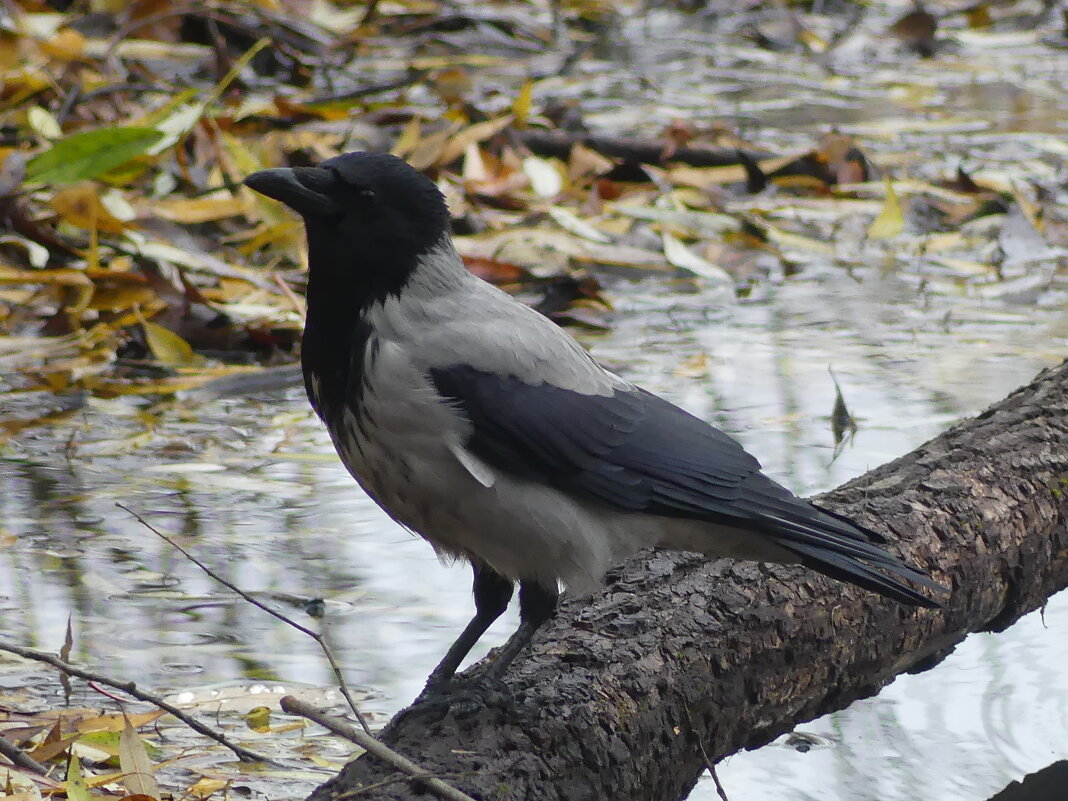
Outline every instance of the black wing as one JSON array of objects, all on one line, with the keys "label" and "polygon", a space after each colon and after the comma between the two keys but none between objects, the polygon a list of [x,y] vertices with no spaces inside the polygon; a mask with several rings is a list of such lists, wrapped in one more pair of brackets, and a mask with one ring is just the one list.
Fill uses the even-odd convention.
[{"label": "black wing", "polygon": [[438,392],[455,402],[471,422],[473,431],[465,447],[488,464],[511,474],[547,483],[569,494],[601,502],[619,510],[702,520],[760,532],[797,555],[803,564],[835,577],[911,604],[938,606],[935,602],[857,559],[943,592],[931,579],[871,543],[882,540],[876,533],[807,503],[759,472],[760,463],[728,435],[657,396],[640,389],[621,389],[608,396],[588,395],[547,384],[531,385],[516,378],[479,371],[464,364],[429,371]]}]

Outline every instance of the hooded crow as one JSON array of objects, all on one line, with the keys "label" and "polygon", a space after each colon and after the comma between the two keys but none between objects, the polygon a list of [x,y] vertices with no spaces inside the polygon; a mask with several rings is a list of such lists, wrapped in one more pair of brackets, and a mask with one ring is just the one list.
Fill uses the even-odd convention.
[{"label": "hooded crow", "polygon": [[692,551],[719,557],[799,564],[912,606],[941,606],[900,579],[940,593],[947,590],[875,544],[883,539],[871,530],[804,501],[760,472],[759,462],[727,434],[601,367],[579,344],[549,320],[467,271],[450,238],[450,215],[436,184],[400,159],[381,153],[357,152],[334,157],[317,166],[261,170],[247,177],[247,186],[290,207],[305,220],[309,251],[306,324],[301,351],[307,397],[327,428],[339,456],[360,486],[397,522],[427,540],[442,555],[471,562],[476,614],[428,679],[428,691],[445,688],[469,650],[506,607],[518,581],[521,624],[484,675],[495,680],[556,608],[561,583],[577,597],[597,589],[609,569],[647,546]]}]

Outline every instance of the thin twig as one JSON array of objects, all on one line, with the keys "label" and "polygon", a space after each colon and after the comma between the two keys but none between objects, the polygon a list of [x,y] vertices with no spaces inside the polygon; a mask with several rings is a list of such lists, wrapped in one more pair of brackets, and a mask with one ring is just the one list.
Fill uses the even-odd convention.
[{"label": "thin twig", "polygon": [[714,764],[708,764],[707,767],[715,785],[718,795],[722,801],[729,801],[728,797],[723,786],[720,781],[715,768]]},{"label": "thin twig", "polygon": [[12,762],[15,766],[27,771],[43,776],[47,775],[48,771],[46,767],[39,763],[18,747],[0,735],[0,755],[2,755]]},{"label": "thin twig", "polygon": [[123,699],[109,692],[92,681],[88,682],[89,688],[102,695],[121,705],[127,702]]},{"label": "thin twig", "polygon": [[115,688],[137,699],[151,704],[169,713],[196,731],[214,740],[229,749],[244,761],[258,761],[277,765],[275,761],[247,749],[232,742],[223,735],[191,717],[159,697],[140,689],[132,682],[123,682],[70,664],[51,654],[37,650],[0,642],[0,650],[15,654],[24,658],[49,664],[66,674]]},{"label": "thin twig", "polygon": [[729,801],[726,793],[720,781],[715,768],[715,764],[710,758],[705,746],[704,730],[703,725],[699,717],[695,714],[693,709],[687,707],[686,711],[689,719],[690,727],[696,738],[699,749],[707,770],[712,778],[721,801]]},{"label": "thin twig", "polygon": [[172,539],[158,530],[137,513],[120,503],[115,504],[131,515],[139,522],[182,554],[210,577],[237,594],[249,603],[299,631],[317,642],[325,655],[339,684],[340,690],[368,737],[372,737],[370,728],[357,706],[349,691],[341,670],[340,666],[322,635],[302,625],[280,612],[266,605],[215,572]]},{"label": "thin twig", "polygon": [[306,315],[306,305],[297,296],[289,286],[278,273],[273,273],[272,277],[274,281],[278,286],[283,294],[293,307],[302,317]]},{"label": "thin twig", "polygon": [[716,789],[721,801],[729,801],[728,797],[716,771],[715,764],[710,760],[704,744],[704,738],[698,730],[697,735],[698,744],[707,769],[714,782]]},{"label": "thin twig", "polygon": [[344,722],[321,713],[310,705],[291,696],[285,696],[279,701],[283,711],[304,717],[326,728],[334,734],[358,744],[375,757],[407,775],[411,781],[418,781],[436,795],[449,801],[474,801],[471,797],[437,778],[426,778],[427,771],[396,752],[377,739],[355,729]]}]

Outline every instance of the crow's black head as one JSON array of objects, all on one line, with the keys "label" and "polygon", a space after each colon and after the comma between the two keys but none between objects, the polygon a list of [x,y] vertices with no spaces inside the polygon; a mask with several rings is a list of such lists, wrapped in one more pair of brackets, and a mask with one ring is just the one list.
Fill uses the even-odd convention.
[{"label": "crow's black head", "polygon": [[433,182],[400,159],[384,153],[352,152],[330,159],[315,167],[269,169],[250,174],[244,181],[252,189],[284,203],[303,217],[308,234],[310,263],[313,279],[327,290],[347,294],[350,287],[369,300],[400,290],[420,259],[448,234],[449,216],[443,197]]}]

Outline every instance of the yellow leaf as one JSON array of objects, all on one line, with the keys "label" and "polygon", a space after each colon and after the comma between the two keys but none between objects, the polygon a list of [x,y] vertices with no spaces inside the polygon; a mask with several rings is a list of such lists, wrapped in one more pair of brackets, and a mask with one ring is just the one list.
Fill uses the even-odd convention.
[{"label": "yellow leaf", "polygon": [[206,799],[219,791],[224,789],[230,784],[230,780],[226,780],[207,778],[202,778],[188,788],[188,794],[199,799]]},{"label": "yellow leaf", "polygon": [[439,166],[448,165],[460,157],[471,143],[480,143],[491,138],[505,129],[514,121],[511,114],[499,118],[489,120],[472,125],[459,132],[449,140],[437,157],[434,163]]},{"label": "yellow leaf", "polygon": [[270,717],[271,711],[269,707],[265,706],[257,706],[249,711],[246,715],[246,725],[251,729],[257,732],[264,733],[270,731]]},{"label": "yellow leaf", "polygon": [[136,307],[143,308],[157,297],[155,292],[150,286],[131,284],[123,284],[115,286],[98,285],[88,303],[87,307],[98,311],[115,312]]},{"label": "yellow leaf", "polygon": [[72,28],[62,28],[53,35],[39,44],[41,51],[47,55],[62,61],[73,61],[81,57],[85,49],[87,40],[85,36]]},{"label": "yellow leaf", "polygon": [[798,40],[804,45],[813,53],[822,53],[826,52],[828,45],[826,41],[813,32],[807,29],[802,29],[798,34]]},{"label": "yellow leaf", "polygon": [[27,121],[30,126],[37,134],[46,139],[58,139],[62,134],[62,130],[58,122],[52,114],[40,106],[32,106],[27,113]]},{"label": "yellow leaf", "polygon": [[128,226],[116,217],[104,206],[99,197],[97,188],[93,183],[85,182],[65,187],[55,192],[49,204],[67,222],[83,230],[92,231],[96,230],[114,234],[122,234]]},{"label": "yellow leaf", "polygon": [[885,201],[882,209],[867,231],[868,239],[889,239],[899,234],[904,230],[905,222],[901,205],[888,175],[885,179],[886,194]]},{"label": "yellow leaf", "polygon": [[419,170],[424,170],[438,162],[439,157],[453,135],[462,128],[462,124],[453,122],[447,128],[433,133],[421,139],[417,146],[405,157],[411,166]]},{"label": "yellow leaf", "polygon": [[127,716],[116,713],[95,716],[78,721],[76,725],[77,731],[83,733],[91,731],[121,731],[124,727],[127,720],[136,727],[144,726],[156,720],[165,713],[161,710],[155,710],[150,712],[138,713]]},{"label": "yellow leaf", "polygon": [[199,387],[211,380],[212,376],[191,374],[161,379],[140,381],[122,380],[114,380],[99,376],[85,376],[80,379],[80,386],[106,398],[134,395],[169,395]]},{"label": "yellow leaf", "polygon": [[697,255],[692,251],[680,240],[665,229],[662,236],[665,257],[669,263],[703,278],[724,283],[729,283],[733,280],[722,268]]},{"label": "yellow leaf", "polygon": [[524,127],[532,108],[532,96],[533,82],[528,78],[524,83],[512,105],[511,110],[512,114],[515,118],[517,127]]},{"label": "yellow leaf", "polygon": [[0,284],[50,284],[83,287],[91,289],[94,285],[82,270],[62,268],[56,269],[21,269],[0,264]]},{"label": "yellow leaf", "polygon": [[177,334],[162,326],[147,321],[142,323],[148,345],[153,354],[161,363],[171,366],[184,366],[192,364],[195,360],[195,355],[190,345]]},{"label": "yellow leaf", "polygon": [[[745,168],[739,164],[719,167],[693,167],[681,165],[671,167],[667,173],[671,182],[703,189],[711,186],[743,182],[746,178]],[[784,165],[798,158],[802,153],[760,160],[757,164],[766,175],[774,172]]]},{"label": "yellow leaf", "polygon": [[421,119],[417,116],[413,116],[403,129],[400,136],[391,149],[391,154],[399,157],[403,157],[414,151],[419,143],[421,135]]},{"label": "yellow leaf", "polygon": [[215,221],[244,214],[250,210],[251,204],[250,199],[242,193],[234,194],[221,191],[196,198],[169,198],[156,201],[151,207],[153,212],[164,219],[183,224],[196,224]]},{"label": "yellow leaf", "polygon": [[1017,182],[1013,181],[1012,186],[1013,195],[1016,202],[1030,225],[1041,234],[1046,229],[1042,217],[1041,208],[1028,197],[1020,188]]},{"label": "yellow leaf", "polygon": [[119,748],[120,767],[123,772],[123,785],[130,794],[142,794],[155,798],[159,798],[159,788],[152,772],[152,766],[143,742],[127,718],[120,737]]}]

